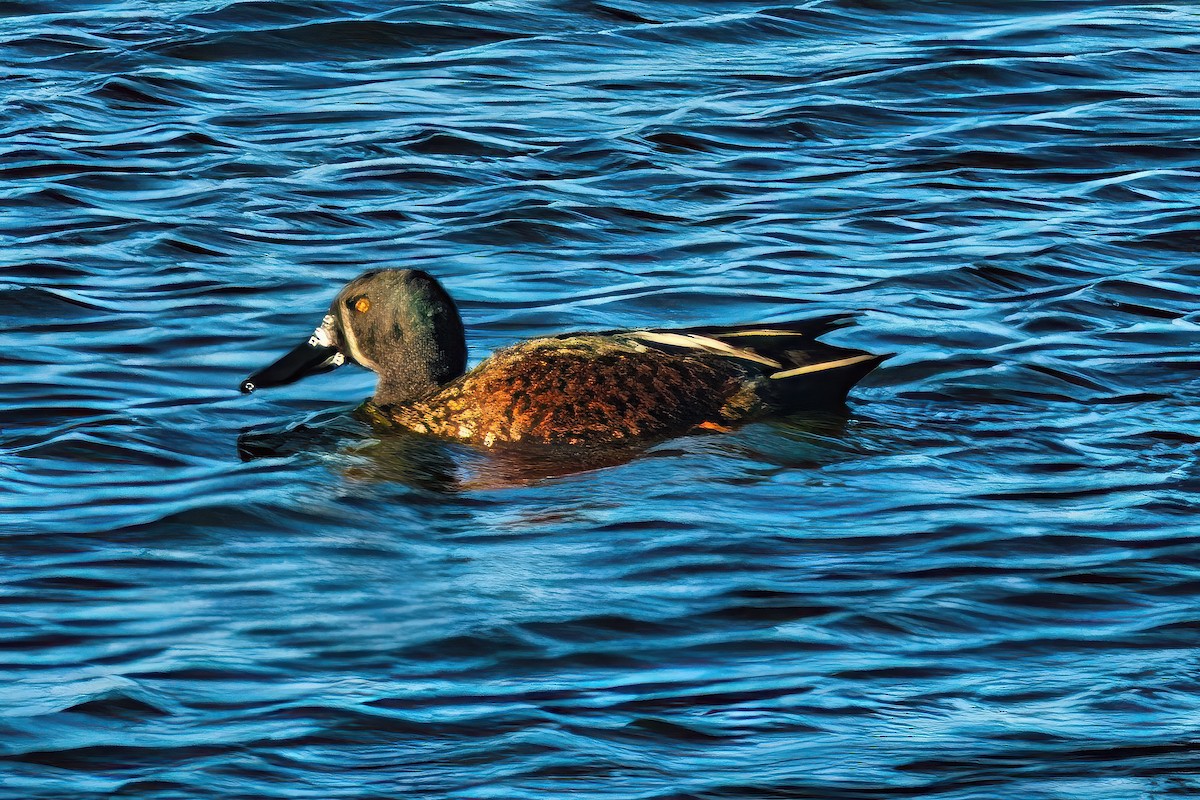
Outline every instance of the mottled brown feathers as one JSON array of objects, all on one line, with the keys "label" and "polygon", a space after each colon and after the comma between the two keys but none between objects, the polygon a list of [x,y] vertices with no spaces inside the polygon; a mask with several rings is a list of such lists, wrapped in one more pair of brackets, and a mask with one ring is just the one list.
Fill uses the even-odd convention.
[{"label": "mottled brown feathers", "polygon": [[708,422],[733,421],[753,413],[758,397],[747,390],[748,370],[732,359],[669,354],[621,337],[582,335],[576,337],[534,340],[500,351],[466,376],[421,400],[388,408],[386,412],[395,423],[412,430],[470,441],[488,446],[517,441],[557,444],[591,444],[668,435]]}]

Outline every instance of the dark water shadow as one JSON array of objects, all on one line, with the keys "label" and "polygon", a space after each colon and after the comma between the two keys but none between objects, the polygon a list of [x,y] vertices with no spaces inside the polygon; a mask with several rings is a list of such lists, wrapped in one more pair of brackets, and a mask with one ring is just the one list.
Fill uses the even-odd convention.
[{"label": "dark water shadow", "polygon": [[[485,449],[378,425],[362,408],[323,412],[281,427],[244,430],[237,439],[237,453],[243,461],[323,455],[338,455],[342,473],[348,480],[398,484],[426,491],[444,493],[520,487],[626,464],[642,457],[666,457],[684,452],[698,438],[729,441],[731,454],[747,455],[733,432],[693,431],[685,436],[595,447],[531,445]],[[832,444],[846,435],[850,416],[847,408],[771,419],[754,438],[778,439],[778,448],[793,449],[800,444],[807,455],[798,459],[801,465],[814,465],[828,459]]]}]

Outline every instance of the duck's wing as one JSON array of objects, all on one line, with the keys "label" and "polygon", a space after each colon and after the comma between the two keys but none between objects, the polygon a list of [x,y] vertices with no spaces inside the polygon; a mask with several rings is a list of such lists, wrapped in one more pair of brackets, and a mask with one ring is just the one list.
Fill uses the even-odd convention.
[{"label": "duck's wing", "polygon": [[843,400],[850,388],[886,358],[859,350],[835,346],[819,341],[818,337],[850,323],[852,318],[844,316],[828,316],[778,323],[628,331],[617,334],[657,349],[723,359],[732,359],[768,378],[768,392],[780,407]]},{"label": "duck's wing", "polygon": [[836,346],[819,341],[818,337],[851,323],[851,318],[844,316],[829,316],[789,322],[724,326],[711,326],[677,329],[654,329],[613,332],[609,334],[629,338],[655,348],[682,353],[689,351],[734,359],[747,364],[756,364],[766,376],[777,379],[843,368],[873,361],[878,362],[882,357],[859,350]]}]

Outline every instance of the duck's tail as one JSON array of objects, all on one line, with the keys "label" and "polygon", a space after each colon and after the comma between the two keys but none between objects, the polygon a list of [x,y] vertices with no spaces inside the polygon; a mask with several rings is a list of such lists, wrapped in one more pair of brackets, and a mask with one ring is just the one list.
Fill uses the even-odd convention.
[{"label": "duck's tail", "polygon": [[883,362],[887,357],[851,349],[830,347],[839,351],[839,357],[826,361],[820,361],[777,372],[768,376],[770,396],[781,410],[786,411],[804,407],[827,406],[844,403],[851,388]]},{"label": "duck's tail", "polygon": [[888,357],[836,346],[816,340],[820,336],[851,323],[852,317],[838,315],[778,323],[688,329],[680,332],[709,338],[744,354],[760,364],[768,383],[764,390],[766,400],[783,411],[801,408],[843,403],[850,389]]}]

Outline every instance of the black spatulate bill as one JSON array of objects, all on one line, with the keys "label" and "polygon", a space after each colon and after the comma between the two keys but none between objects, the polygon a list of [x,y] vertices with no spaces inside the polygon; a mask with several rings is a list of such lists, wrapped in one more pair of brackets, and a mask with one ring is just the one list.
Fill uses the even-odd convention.
[{"label": "black spatulate bill", "polygon": [[278,386],[292,383],[306,376],[334,369],[343,363],[343,359],[337,347],[304,342],[267,367],[256,372],[240,383],[241,393],[247,394],[259,388]]}]

